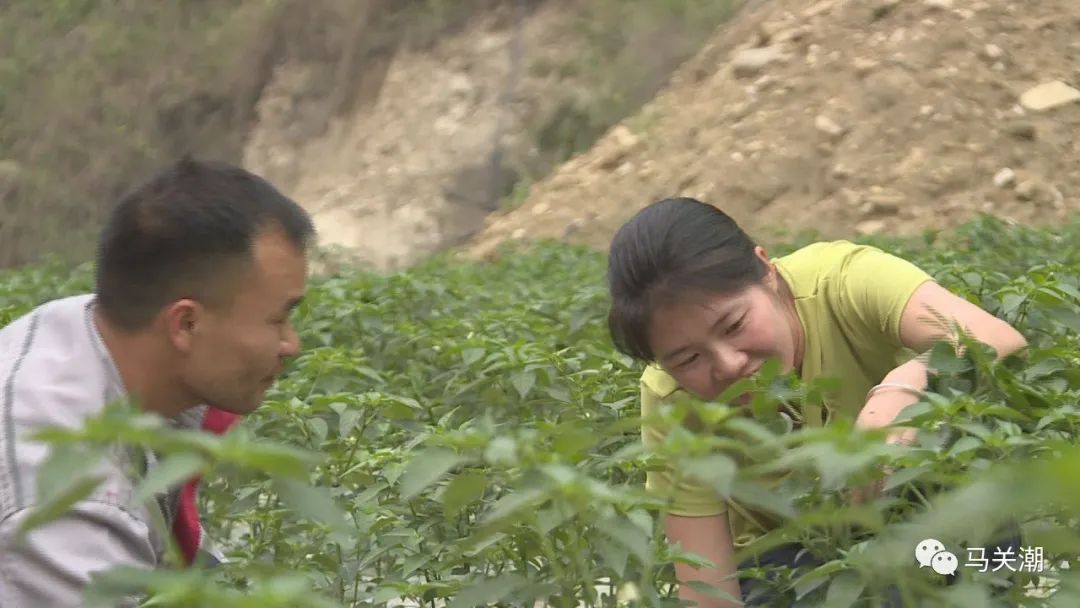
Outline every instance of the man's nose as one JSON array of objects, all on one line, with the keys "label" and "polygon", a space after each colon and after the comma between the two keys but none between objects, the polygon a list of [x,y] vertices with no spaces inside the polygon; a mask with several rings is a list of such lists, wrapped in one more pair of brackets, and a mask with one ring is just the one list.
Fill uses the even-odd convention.
[{"label": "man's nose", "polygon": [[300,339],[297,331],[289,324],[281,346],[281,355],[286,358],[295,357],[299,355],[301,351]]}]

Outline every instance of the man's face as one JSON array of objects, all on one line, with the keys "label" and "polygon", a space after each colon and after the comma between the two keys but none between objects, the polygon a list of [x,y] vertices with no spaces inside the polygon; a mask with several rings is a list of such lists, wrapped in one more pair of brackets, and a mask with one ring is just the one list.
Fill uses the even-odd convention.
[{"label": "man's face", "polygon": [[792,369],[795,357],[792,329],[779,303],[770,277],[763,283],[754,285],[734,294],[701,294],[691,296],[655,311],[649,327],[650,342],[660,364],[684,389],[704,400],[714,399],[735,381],[754,375],[768,359],[779,359],[784,371]]},{"label": "man's face", "polygon": [[305,254],[277,230],[264,231],[254,241],[252,265],[237,278],[231,305],[220,309],[202,308],[182,365],[181,381],[187,391],[203,403],[238,414],[248,414],[262,403],[266,391],[281,372],[287,358],[298,356],[300,349],[299,339],[290,319],[291,310],[300,302],[305,288],[307,266]]}]

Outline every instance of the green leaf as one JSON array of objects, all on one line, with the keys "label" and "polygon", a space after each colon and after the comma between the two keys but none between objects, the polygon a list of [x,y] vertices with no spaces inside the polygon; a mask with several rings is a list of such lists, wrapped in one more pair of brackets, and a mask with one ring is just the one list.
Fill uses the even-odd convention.
[{"label": "green leaf", "polygon": [[640,528],[633,523],[619,517],[614,517],[596,522],[597,529],[606,535],[611,540],[628,550],[641,564],[646,565],[651,564],[651,557],[649,538]]},{"label": "green leaf", "polygon": [[901,469],[888,476],[882,490],[888,492],[899,486],[912,482],[926,474],[931,470],[931,466],[923,464],[918,466]]},{"label": "green leaf", "polygon": [[774,490],[764,486],[760,483],[752,481],[739,479],[733,483],[731,497],[741,503],[754,506],[784,517],[793,518],[797,516],[789,496],[778,493]]},{"label": "green leaf", "polygon": [[348,408],[340,412],[339,417],[339,427],[338,429],[339,437],[349,437],[363,415],[362,411],[356,408]]},{"label": "green leaf", "polygon": [[292,478],[284,477],[278,477],[273,480],[274,489],[285,503],[302,516],[317,522],[325,524],[336,530],[345,532],[349,531],[345,513],[330,496],[326,488],[312,486]]},{"label": "green leaf", "polygon": [[737,465],[731,458],[723,454],[714,454],[714,455],[697,458],[681,463],[681,467],[686,474],[707,484],[724,497],[730,496],[732,487],[737,471]]},{"label": "green leaf", "polygon": [[307,423],[314,437],[316,444],[320,444],[326,440],[328,433],[328,424],[322,417],[312,417],[307,420]]},{"label": "green leaf", "polygon": [[189,453],[179,453],[165,457],[141,482],[136,489],[136,498],[140,501],[148,500],[157,494],[179,485],[200,471],[207,464],[201,455]]},{"label": "green leaf", "polygon": [[444,448],[431,448],[415,456],[407,466],[400,481],[400,495],[405,501],[413,498],[465,460],[454,452]]},{"label": "green leaf", "polygon": [[833,560],[820,565],[809,572],[800,576],[795,582],[794,588],[796,593],[796,599],[801,599],[830,580],[829,576],[844,569],[844,562],[841,560]]},{"label": "green leaf", "polygon": [[20,539],[27,533],[36,528],[63,517],[75,504],[91,495],[105,479],[102,475],[91,475],[89,476],[76,476],[70,484],[47,500],[40,502],[29,509],[28,514],[20,524],[17,534]]},{"label": "green leaf", "polygon": [[535,527],[540,534],[547,535],[576,516],[573,509],[565,507],[565,503],[553,503],[552,505],[539,511]]},{"label": "green leaf", "polygon": [[1012,318],[1026,299],[1026,295],[1015,293],[1007,293],[1001,300],[1002,304],[1001,311],[1004,317]]},{"label": "green leaf", "polygon": [[622,578],[628,562],[629,554],[628,549],[605,538],[601,537],[597,537],[592,542],[593,546],[600,556],[603,564],[607,567],[611,569],[617,581]]},{"label": "green leaf", "polygon": [[502,601],[512,594],[528,585],[528,580],[519,574],[513,573],[508,573],[492,579],[488,579],[465,587],[454,596],[446,608],[472,608]]},{"label": "green leaf", "polygon": [[462,361],[465,366],[469,366],[481,359],[485,355],[485,350],[481,348],[469,348],[462,351]]},{"label": "green leaf", "polygon": [[245,440],[241,442],[236,441],[229,443],[225,449],[221,450],[220,456],[222,460],[253,469],[275,475],[286,475],[296,477],[305,477],[313,465],[324,458],[315,453],[292,446],[269,441],[251,441]]},{"label": "green leaf", "polygon": [[533,487],[512,492],[504,496],[497,501],[483,519],[484,525],[494,525],[500,523],[504,520],[517,515],[521,511],[527,509],[545,497],[546,489],[542,487]]},{"label": "green leaf", "polygon": [[1054,358],[1041,360],[1026,368],[1023,372],[1024,377],[1029,381],[1036,380],[1043,377],[1066,369],[1066,364],[1059,359]]},{"label": "green leaf", "polygon": [[565,387],[556,385],[544,387],[544,390],[549,397],[553,400],[565,404],[570,402],[571,394]]},{"label": "green leaf", "polygon": [[402,592],[394,586],[383,586],[378,588],[372,597],[372,602],[376,604],[380,604],[401,598]]},{"label": "green leaf", "polygon": [[567,460],[572,461],[579,453],[592,446],[600,439],[593,431],[580,425],[563,425],[556,434],[552,446],[556,454]]},{"label": "green leaf", "polygon": [[443,507],[447,517],[454,517],[466,506],[478,500],[483,494],[487,487],[487,480],[485,474],[481,471],[467,471],[456,476],[448,485],[442,497]]},{"label": "green leaf", "polygon": [[949,451],[949,456],[955,456],[980,447],[985,444],[981,439],[968,435],[966,435],[955,442],[955,443]]},{"label": "green leaf", "polygon": [[952,345],[945,342],[938,342],[931,350],[931,355],[929,361],[929,366],[940,373],[947,374],[955,374],[967,371],[972,368],[970,362],[962,357],[958,357]]},{"label": "green leaf", "polygon": [[828,608],[849,608],[858,600],[866,585],[865,581],[856,573],[852,571],[845,571],[833,578],[828,589],[824,605]]},{"label": "green leaf", "polygon": [[106,448],[77,444],[58,443],[52,444],[48,456],[40,468],[37,477],[37,496],[40,501],[48,501],[67,490],[74,481],[73,472],[91,471],[99,464]]},{"label": "green leaf", "polygon": [[994,433],[985,425],[976,423],[959,423],[955,426],[966,431],[984,442],[988,440]]},{"label": "green leaf", "polygon": [[731,602],[738,602],[738,600],[729,593],[718,588],[713,585],[697,580],[690,580],[687,584],[697,592],[706,596]]},{"label": "green leaf", "polygon": [[514,387],[522,399],[526,397],[532,389],[535,383],[535,372],[528,370],[520,370],[511,374],[511,382]]},{"label": "green leaf", "polygon": [[990,416],[1003,419],[1017,421],[1028,421],[1029,417],[1025,415],[1021,412],[1014,408],[1002,405],[993,405],[981,411],[982,416]]}]

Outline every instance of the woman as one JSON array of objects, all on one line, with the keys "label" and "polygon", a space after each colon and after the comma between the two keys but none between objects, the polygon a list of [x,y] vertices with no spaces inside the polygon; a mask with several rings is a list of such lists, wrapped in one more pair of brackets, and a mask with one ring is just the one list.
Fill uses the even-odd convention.
[{"label": "woman", "polygon": [[[905,358],[904,352],[925,352],[945,335],[941,324],[926,320],[932,310],[956,322],[975,338],[994,347],[1000,358],[1027,345],[1022,335],[1005,322],[938,285],[931,276],[913,264],[875,248],[843,241],[814,243],[779,259],[771,259],[731,218],[713,206],[687,197],[659,201],[640,211],[619,230],[611,244],[608,277],[612,301],[608,324],[618,350],[649,365],[641,379],[642,416],[647,419],[669,398],[683,391],[704,400],[716,399],[731,383],[754,374],[766,360],[778,359],[785,373],[793,371],[806,382],[819,377],[842,378],[842,386],[828,398],[823,412],[802,412],[807,425],[820,425],[837,416],[850,417],[861,430],[887,427],[902,409],[916,401],[927,383],[927,367],[922,357]],[[646,481],[649,491],[672,499],[664,523],[668,540],[710,560],[716,566],[699,570],[683,563],[676,566],[679,581],[699,580],[741,598],[734,552],[771,526],[758,514],[721,500],[714,492],[670,471],[650,472]],[[704,595],[683,583],[679,596],[705,607],[737,605]],[[663,431],[646,423],[641,432],[647,446],[663,441]],[[888,442],[910,442],[912,430],[896,429],[888,434]],[[795,555],[779,555],[779,561],[790,562]]]}]

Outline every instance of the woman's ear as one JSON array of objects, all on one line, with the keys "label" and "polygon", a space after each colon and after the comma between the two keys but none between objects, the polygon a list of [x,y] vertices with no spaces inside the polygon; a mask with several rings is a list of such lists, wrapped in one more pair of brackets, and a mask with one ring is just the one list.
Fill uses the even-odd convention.
[{"label": "woman's ear", "polygon": [[772,263],[770,258],[765,248],[759,245],[754,247],[754,251],[755,255],[764,263],[771,268]]},{"label": "woman's ear", "polygon": [[763,281],[772,291],[778,291],[779,285],[777,278],[777,272],[776,267],[769,257],[764,247],[757,245],[754,250],[755,254],[761,261],[765,265],[766,271]]}]

